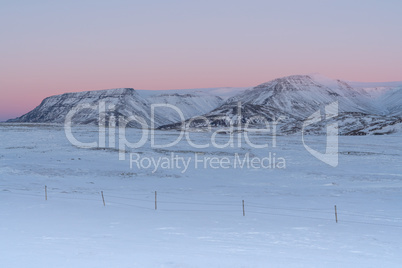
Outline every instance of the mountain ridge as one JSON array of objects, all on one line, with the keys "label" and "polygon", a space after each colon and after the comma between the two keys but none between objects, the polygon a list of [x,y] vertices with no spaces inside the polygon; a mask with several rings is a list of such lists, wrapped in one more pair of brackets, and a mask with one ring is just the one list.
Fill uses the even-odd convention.
[{"label": "mountain ridge", "polygon": [[[260,127],[264,125],[262,121],[274,121],[282,116],[286,118],[282,128],[284,134],[291,134],[302,130],[302,121],[316,111],[333,102],[339,103],[339,116],[341,132],[346,135],[351,135],[358,130],[362,133],[368,133],[374,128],[367,128],[372,125],[363,118],[368,117],[372,121],[381,122],[382,129],[387,125],[382,122],[397,123],[397,130],[399,126],[398,116],[402,106],[399,101],[392,102],[388,100],[380,102],[388,107],[392,103],[392,113],[384,113],[384,109],[379,109],[378,101],[364,88],[354,88],[345,81],[332,79],[316,75],[295,75],[279,78],[260,84],[253,88],[228,99],[219,107],[204,115],[202,120],[194,118],[186,121],[182,124],[177,123],[170,125],[161,126],[160,129],[171,129],[184,128],[188,129],[201,128],[211,125],[215,127],[228,127],[232,125],[236,126],[249,122],[251,126]],[[321,124],[321,130],[309,131],[322,134],[325,127]],[[241,103],[240,114],[237,107]],[[355,129],[351,122],[355,119]],[[394,90],[398,95],[402,91]],[[390,117],[383,121],[382,117]]]},{"label": "mountain ridge", "polygon": [[[132,88],[125,88],[67,93],[47,97],[36,108],[20,117],[6,121],[13,122],[63,123],[66,115],[75,106],[85,103],[93,105],[103,101],[110,105],[114,105],[114,110],[105,112],[106,122],[111,115],[123,117],[140,116],[150,125],[151,104],[162,104],[175,105],[183,114],[184,122],[190,123],[187,128],[201,128],[206,126],[206,118],[213,127],[227,127],[231,124],[240,125],[249,122],[251,126],[263,125],[265,121],[272,121],[282,116],[288,118],[283,122],[282,129],[285,134],[300,131],[302,121],[314,112],[335,101],[339,102],[339,119],[344,133],[356,133],[358,125],[362,132],[373,122],[380,122],[384,128],[387,123],[399,126],[398,118],[402,116],[402,87],[389,87],[379,88],[353,87],[346,81],[328,78],[318,74],[309,75],[293,75],[274,79],[251,88],[236,88],[239,93],[228,97],[227,88],[198,89],[194,90],[170,90],[155,92],[136,91]],[[154,124],[160,129],[176,129],[183,128],[182,119],[176,111],[170,108],[162,108],[158,107],[155,111]],[[99,113],[87,109],[80,112],[73,119],[74,124],[99,124]],[[226,94],[224,98],[210,93],[219,92]],[[349,127],[354,119],[356,129]],[[128,125],[134,127],[141,127],[136,123]],[[196,118],[203,115],[203,120]],[[316,126],[314,132],[319,132]],[[239,110],[238,103],[242,105]]]}]

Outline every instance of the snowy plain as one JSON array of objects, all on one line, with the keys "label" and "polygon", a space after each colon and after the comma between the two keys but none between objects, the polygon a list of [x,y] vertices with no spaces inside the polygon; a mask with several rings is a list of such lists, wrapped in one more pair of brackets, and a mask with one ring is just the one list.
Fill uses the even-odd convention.
[{"label": "snowy plain", "polygon": [[[276,137],[276,147],[272,148],[272,137],[262,133],[252,134],[250,140],[260,144],[267,142],[271,145],[264,149],[251,148],[243,141],[241,147],[195,149],[184,139],[175,146],[163,149],[151,148],[150,141],[140,148],[127,150],[125,161],[119,161],[117,149],[84,149],[73,146],[67,139],[62,125],[0,124],[0,260],[3,267],[400,267],[402,262],[402,140],[400,134],[379,136],[339,136],[339,165],[334,168],[319,161],[306,151],[299,135]],[[235,154],[265,157],[270,152],[286,160],[286,168],[196,168],[193,162],[185,172],[180,168],[160,169],[130,167],[129,153],[135,153],[143,157],[170,157],[172,153],[194,161],[195,153],[203,156],[234,159]],[[81,126],[73,131],[79,141],[96,141],[98,134],[97,127]],[[157,131],[154,138],[160,143],[174,140],[179,133],[175,131]],[[306,139],[311,147],[321,150],[325,149],[325,137],[311,136]],[[200,144],[209,143],[210,134],[202,133],[190,133],[192,140]],[[126,136],[134,142],[142,135],[139,130],[129,129]],[[217,135],[221,145],[227,141],[229,135]],[[334,205],[337,205],[338,223],[335,222]],[[155,191],[157,191],[157,210],[155,210]],[[242,199],[245,203],[245,216],[243,216]],[[102,201],[101,190],[105,199],[105,207]],[[45,184],[47,188],[47,200],[45,200]]]}]

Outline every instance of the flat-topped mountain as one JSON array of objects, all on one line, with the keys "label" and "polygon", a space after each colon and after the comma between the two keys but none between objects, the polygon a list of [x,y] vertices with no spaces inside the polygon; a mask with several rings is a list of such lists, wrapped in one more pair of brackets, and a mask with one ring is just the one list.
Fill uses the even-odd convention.
[{"label": "flat-topped mountain", "polygon": [[[220,97],[204,94],[177,94],[179,93],[154,95],[145,99],[132,88],[118,88],[115,89],[69,93],[48,97],[43,100],[40,105],[31,111],[24,115],[15,119],[8,120],[7,122],[53,123],[64,123],[67,114],[75,108],[80,105],[86,104],[91,105],[97,105],[102,101],[105,105],[105,112],[106,124],[109,118],[112,114],[116,118],[128,118],[131,116],[137,116],[143,118],[150,127],[151,119],[151,104],[173,104],[181,110],[185,119],[208,112],[220,105],[223,101]],[[99,125],[99,109],[92,109],[88,108],[77,110],[72,119],[73,124],[82,124]],[[172,123],[180,121],[179,114],[174,109],[157,107],[155,111],[154,121],[156,126]],[[128,125],[132,127],[138,127],[142,126],[134,121]]]}]

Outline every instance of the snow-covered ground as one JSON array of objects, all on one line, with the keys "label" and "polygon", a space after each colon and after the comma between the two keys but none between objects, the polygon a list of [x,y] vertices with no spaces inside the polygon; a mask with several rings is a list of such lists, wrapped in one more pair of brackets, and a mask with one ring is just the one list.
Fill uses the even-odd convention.
[{"label": "snow-covered ground", "polygon": [[[290,267],[401,267],[402,258],[402,140],[400,135],[377,136],[339,137],[339,165],[335,169],[317,160],[304,149],[300,136],[278,136],[276,148],[272,148],[272,137],[259,133],[252,135],[250,139],[257,144],[269,143],[269,148],[253,149],[242,140],[242,147],[193,149],[184,138],[177,146],[169,148],[152,148],[149,141],[142,148],[128,150],[125,161],[119,161],[117,149],[81,149],[73,146],[67,139],[61,126],[37,125],[0,125],[0,267]],[[137,157],[153,159],[176,156],[191,160],[187,169],[184,173],[182,165],[169,169],[138,168],[135,164],[131,170],[129,152]],[[286,168],[234,168],[236,153],[241,158],[248,154],[251,158],[272,156],[286,161]],[[82,126],[73,131],[79,141],[96,141],[98,134],[96,127]],[[195,152],[201,158],[229,159],[229,163],[217,169],[212,165],[194,167]],[[323,151],[325,147],[325,137],[311,136],[305,141],[313,148]],[[179,132],[156,132],[156,140],[158,144],[174,140]],[[201,145],[210,142],[208,133],[190,133],[191,140]],[[139,140],[140,130],[130,129],[127,136],[132,142]],[[216,135],[221,145],[228,139],[228,135]],[[334,204],[337,208],[339,222],[335,223]],[[155,191],[157,191],[157,210],[155,210]],[[242,199],[245,203],[245,217],[242,210]],[[102,203],[101,190],[104,195],[106,206]],[[45,200],[45,184],[47,188],[47,200]]]}]

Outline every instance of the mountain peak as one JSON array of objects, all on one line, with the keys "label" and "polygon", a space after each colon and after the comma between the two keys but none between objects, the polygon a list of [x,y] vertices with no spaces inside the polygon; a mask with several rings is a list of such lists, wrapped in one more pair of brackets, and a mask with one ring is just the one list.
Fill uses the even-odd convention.
[{"label": "mountain peak", "polygon": [[255,87],[256,88],[263,88],[271,86],[274,84],[282,84],[299,85],[310,86],[313,84],[319,84],[331,87],[331,86],[335,86],[340,80],[338,80],[332,79],[318,73],[311,73],[313,74],[301,75],[293,75],[277,78],[267,82],[261,84]]}]

